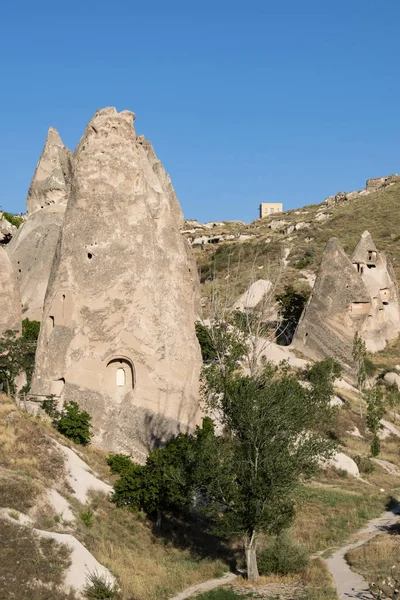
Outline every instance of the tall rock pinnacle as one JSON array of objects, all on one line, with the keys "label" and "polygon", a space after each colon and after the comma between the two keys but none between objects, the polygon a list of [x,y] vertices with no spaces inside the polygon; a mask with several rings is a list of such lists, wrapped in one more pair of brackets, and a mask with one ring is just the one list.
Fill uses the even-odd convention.
[{"label": "tall rock pinnacle", "polygon": [[56,129],[50,126],[45,145],[35,171],[29,190],[27,200],[27,209],[28,215],[51,204],[65,204],[68,199],[72,173],[72,155],[69,149],[65,147]]},{"label": "tall rock pinnacle", "polygon": [[45,296],[55,251],[71,187],[72,169],[72,154],[69,149],[64,146],[56,129],[51,127],[48,132],[46,142],[34,174],[27,197],[27,207],[28,217],[13,237],[11,242],[6,247],[19,283],[23,316],[33,320],[41,321]]},{"label": "tall rock pinnacle", "polygon": [[182,214],[171,183],[148,142],[134,133],[134,113],[107,108],[98,111],[88,125],[74,155],[74,172],[71,191],[46,297],[32,392],[36,394],[54,394],[61,399],[75,400],[92,415],[96,442],[109,449],[132,453],[142,461],[149,449],[172,434],[193,429],[199,420],[198,386],[201,358],[195,331],[196,274],[186,242],[179,232]]}]

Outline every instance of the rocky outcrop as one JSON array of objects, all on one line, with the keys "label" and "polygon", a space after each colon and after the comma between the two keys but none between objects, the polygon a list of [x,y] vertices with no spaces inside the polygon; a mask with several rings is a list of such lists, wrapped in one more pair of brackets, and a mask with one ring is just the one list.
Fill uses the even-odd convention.
[{"label": "rocky outcrop", "polygon": [[69,196],[72,174],[72,154],[69,149],[65,147],[56,129],[50,126],[45,145],[35,171],[29,190],[27,200],[27,212],[29,214],[53,204],[66,204]]},{"label": "rocky outcrop", "polygon": [[0,282],[0,337],[6,330],[14,330],[19,332],[21,329],[21,311],[19,291],[17,282],[12,265],[4,249],[0,245],[0,271],[1,275]]},{"label": "rocky outcrop", "polygon": [[362,335],[370,352],[376,352],[384,349],[388,341],[397,337],[400,331],[400,315],[399,296],[396,278],[391,264],[385,254],[378,251],[369,232],[365,231],[355,249],[351,258],[353,265],[363,281],[370,295],[371,308],[362,331]]},{"label": "rocky outcrop", "polygon": [[23,315],[29,319],[41,321],[45,295],[48,283],[50,272],[70,190],[72,173],[72,154],[63,144],[58,133],[54,128],[49,128],[47,139],[30,186],[27,199],[27,207],[28,217],[14,235],[12,241],[8,244],[7,249],[19,282]]},{"label": "rocky outcrop", "polygon": [[18,230],[6,248],[15,271],[18,281],[20,292],[23,316],[33,320],[42,321],[44,300],[57,243],[66,208],[65,204],[53,204],[32,213]]},{"label": "rocky outcrop", "polygon": [[0,245],[4,246],[8,244],[17,231],[17,227],[13,226],[4,216],[0,211]]},{"label": "rocky outcrop", "polygon": [[72,189],[45,300],[44,323],[40,332],[32,393],[50,394],[76,401],[92,415],[95,434],[94,442],[112,450],[131,453],[142,461],[148,450],[178,431],[192,430],[200,419],[198,389],[201,355],[194,329],[197,273],[186,241],[181,235],[182,215],[171,184],[148,142],[134,133],[134,113],[107,108],[97,112],[89,124],[76,150]]},{"label": "rocky outcrop", "polygon": [[364,283],[358,274],[336,238],[331,238],[328,242],[324,252],[312,293],[305,308],[295,333],[292,344],[296,348],[306,356],[314,360],[319,360],[325,357],[335,357],[350,369],[352,364],[352,350],[354,334],[367,318],[370,308],[370,298]]},{"label": "rocky outcrop", "polygon": [[377,251],[369,232],[364,232],[350,260],[335,237],[328,241],[311,295],[296,330],[292,345],[308,357],[317,360],[327,357],[337,358],[351,372],[354,365],[352,355],[354,335],[357,331],[364,340],[369,351],[375,352],[384,348],[388,340],[397,336],[400,330],[400,313],[397,284],[393,270],[385,255]]},{"label": "rocky outcrop", "polygon": [[333,196],[326,198],[324,202],[329,206],[333,206],[344,201],[349,201],[378,191],[394,184],[400,182],[400,175],[394,173],[393,175],[370,179],[366,180],[366,186],[360,190],[348,192],[340,192]]}]

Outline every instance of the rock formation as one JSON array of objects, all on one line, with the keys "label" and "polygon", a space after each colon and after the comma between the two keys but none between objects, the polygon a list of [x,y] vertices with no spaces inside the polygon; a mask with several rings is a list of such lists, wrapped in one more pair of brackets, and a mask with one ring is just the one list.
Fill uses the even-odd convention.
[{"label": "rock formation", "polygon": [[0,337],[7,330],[21,331],[21,312],[19,291],[17,282],[12,265],[4,249],[0,245],[0,271],[1,275],[0,282]]},{"label": "rock formation", "polygon": [[115,451],[129,452],[142,461],[146,452],[173,433],[190,430],[199,422],[198,385],[201,355],[194,329],[197,275],[188,247],[179,230],[183,222],[182,214],[170,181],[156,157],[150,143],[135,134],[133,113],[107,108],[97,112],[89,124],[75,152],[72,189],[47,291],[32,390],[33,394],[54,394],[62,400],[75,400],[92,415],[96,443]]},{"label": "rock formation", "polygon": [[395,275],[391,264],[384,253],[378,252],[369,232],[365,231],[355,249],[351,258],[354,268],[360,275],[367,289],[371,299],[371,308],[366,322],[363,328],[362,335],[370,352],[376,352],[384,349],[388,340],[396,338],[400,331],[400,314],[398,289]]},{"label": "rock formation", "polygon": [[66,204],[68,199],[72,174],[72,154],[69,149],[64,146],[60,137],[56,129],[50,126],[45,145],[35,171],[29,190],[27,200],[27,212],[29,214],[53,204]]},{"label": "rock formation", "polygon": [[336,238],[329,239],[324,252],[313,290],[296,330],[292,345],[306,356],[317,361],[329,356],[337,359],[350,371],[353,367],[352,353],[354,336],[357,331],[365,341],[368,350],[374,352],[384,348],[388,340],[398,335],[400,328],[400,314],[397,285],[392,267],[384,254],[378,252],[369,233],[365,231],[350,260]]},{"label": "rock formation", "polygon": [[70,191],[72,171],[72,154],[63,144],[58,133],[54,128],[50,128],[43,151],[38,163],[28,192],[27,203],[28,218],[16,232],[6,248],[12,262],[19,282],[22,306],[23,316],[33,320],[41,321],[45,294],[56,247]]}]

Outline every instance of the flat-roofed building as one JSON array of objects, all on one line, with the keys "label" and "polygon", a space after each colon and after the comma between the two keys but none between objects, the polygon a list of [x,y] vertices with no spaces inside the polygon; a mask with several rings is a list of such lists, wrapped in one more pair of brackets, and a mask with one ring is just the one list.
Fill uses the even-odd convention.
[{"label": "flat-roofed building", "polygon": [[260,218],[261,218],[272,215],[278,213],[282,213],[283,209],[283,204],[281,203],[260,203],[259,212],[260,210]]}]

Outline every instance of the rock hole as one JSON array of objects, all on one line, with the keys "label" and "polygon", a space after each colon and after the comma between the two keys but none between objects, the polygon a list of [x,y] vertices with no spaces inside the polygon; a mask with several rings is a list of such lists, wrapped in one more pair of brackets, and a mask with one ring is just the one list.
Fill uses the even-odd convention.
[{"label": "rock hole", "polygon": [[91,260],[93,256],[93,254],[92,253],[88,253],[87,256],[88,259]]}]

